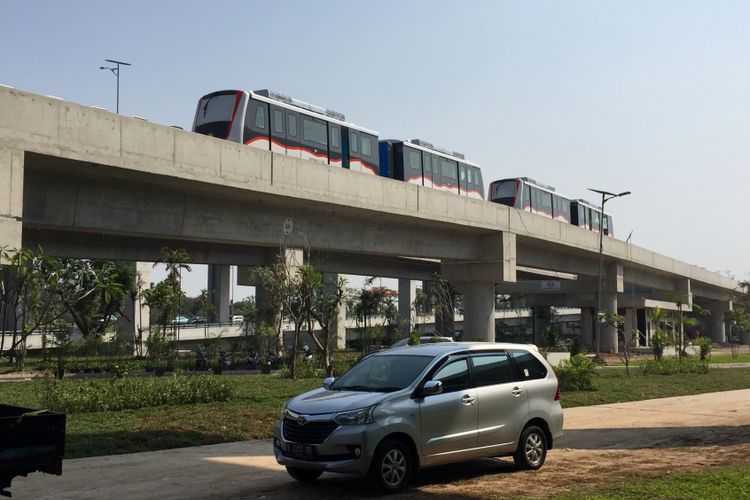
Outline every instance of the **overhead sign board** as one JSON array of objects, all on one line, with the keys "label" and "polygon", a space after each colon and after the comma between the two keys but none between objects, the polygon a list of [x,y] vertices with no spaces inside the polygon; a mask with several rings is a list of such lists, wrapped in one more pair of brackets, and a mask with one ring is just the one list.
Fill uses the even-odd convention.
[{"label": "overhead sign board", "polygon": [[558,280],[542,280],[541,283],[541,288],[542,290],[551,291],[557,291],[561,290],[561,282]]}]

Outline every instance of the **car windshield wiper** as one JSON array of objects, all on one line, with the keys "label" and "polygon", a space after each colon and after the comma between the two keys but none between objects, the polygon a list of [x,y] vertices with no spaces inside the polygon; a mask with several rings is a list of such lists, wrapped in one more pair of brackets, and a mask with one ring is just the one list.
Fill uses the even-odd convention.
[{"label": "car windshield wiper", "polygon": [[372,391],[371,387],[367,386],[359,385],[354,385],[352,386],[331,387],[333,388],[331,389],[342,391]]},{"label": "car windshield wiper", "polygon": [[355,385],[352,386],[333,387],[333,389],[338,390],[361,391],[372,392],[392,392],[397,391],[403,389],[402,387],[392,386],[373,386]]}]

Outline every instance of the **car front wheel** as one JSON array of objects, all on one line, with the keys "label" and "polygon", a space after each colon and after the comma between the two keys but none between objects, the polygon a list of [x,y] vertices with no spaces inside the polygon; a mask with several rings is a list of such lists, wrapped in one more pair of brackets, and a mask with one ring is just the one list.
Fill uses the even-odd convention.
[{"label": "car front wheel", "polygon": [[302,469],[300,468],[287,466],[286,469],[290,476],[300,482],[311,482],[316,480],[322,473],[322,471],[306,469]]},{"label": "car front wheel", "polygon": [[513,457],[516,465],[519,469],[528,470],[536,470],[542,467],[546,458],[547,448],[547,442],[546,435],[540,427],[531,425],[533,426],[526,427],[522,433],[518,443],[518,447]]},{"label": "car front wheel", "polygon": [[410,451],[406,444],[399,440],[393,439],[389,439],[381,444],[378,448],[370,468],[369,477],[370,481],[376,488],[386,492],[397,492],[403,490],[408,484],[413,472],[414,462]]}]

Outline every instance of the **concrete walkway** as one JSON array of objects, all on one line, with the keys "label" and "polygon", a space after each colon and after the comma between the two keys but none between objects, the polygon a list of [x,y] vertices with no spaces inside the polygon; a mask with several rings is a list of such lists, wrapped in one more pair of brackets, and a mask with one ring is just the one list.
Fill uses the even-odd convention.
[{"label": "concrete walkway", "polygon": [[[291,479],[272,457],[270,440],[262,440],[122,455],[65,460],[62,477],[37,473],[25,478],[15,478],[11,490],[15,500],[68,499],[125,499],[298,498],[309,497],[309,492]],[[556,449],[626,449],[689,446],[695,435],[716,432],[718,442],[729,440],[733,444],[750,442],[750,389],[744,390],[625,403],[565,409],[565,437],[556,445]],[[322,482],[316,486],[316,493],[326,497],[367,496],[367,490],[360,478],[325,474]],[[548,460],[557,459],[553,449]]]}]

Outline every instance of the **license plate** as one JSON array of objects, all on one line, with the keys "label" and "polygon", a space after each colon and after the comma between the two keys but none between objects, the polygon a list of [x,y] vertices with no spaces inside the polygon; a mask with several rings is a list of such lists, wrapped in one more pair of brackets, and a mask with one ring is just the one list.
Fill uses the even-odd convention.
[{"label": "license plate", "polygon": [[312,445],[308,445],[296,443],[285,443],[285,450],[286,454],[294,458],[304,459],[307,460],[312,460],[314,455],[314,448]]}]

